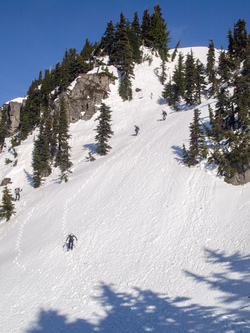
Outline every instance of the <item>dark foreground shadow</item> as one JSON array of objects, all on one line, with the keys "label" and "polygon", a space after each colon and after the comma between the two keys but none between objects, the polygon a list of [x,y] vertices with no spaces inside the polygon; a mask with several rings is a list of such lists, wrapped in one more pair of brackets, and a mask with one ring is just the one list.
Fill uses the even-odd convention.
[{"label": "dark foreground shadow", "polygon": [[[104,318],[100,319],[99,323],[95,325],[84,319],[79,319],[70,323],[67,317],[54,310],[46,311],[42,309],[38,316],[36,324],[25,332],[28,333],[82,332],[86,333],[103,332],[121,333],[125,332],[138,333],[148,332],[163,333],[167,333],[171,332],[178,333],[208,333],[239,332],[243,333],[250,332],[250,316],[249,309],[250,301],[248,297],[250,290],[249,280],[250,266],[250,256],[241,256],[237,253],[228,257],[224,254],[209,250],[205,250],[209,258],[218,268],[218,263],[223,265],[222,274],[213,274],[212,272],[210,277],[199,276],[189,272],[185,272],[188,276],[202,283],[208,284],[212,289],[216,288],[222,292],[225,297],[219,299],[224,302],[223,311],[218,307],[205,306],[193,303],[185,297],[180,297],[171,299],[165,295],[154,292],[150,290],[143,290],[135,287],[131,293],[116,291],[113,285],[100,284],[100,296],[96,297],[96,301],[100,303],[106,314]],[[230,302],[242,300],[242,306],[228,307]],[[229,277],[233,273],[238,273],[237,278]],[[225,310],[228,308],[232,310]]]}]

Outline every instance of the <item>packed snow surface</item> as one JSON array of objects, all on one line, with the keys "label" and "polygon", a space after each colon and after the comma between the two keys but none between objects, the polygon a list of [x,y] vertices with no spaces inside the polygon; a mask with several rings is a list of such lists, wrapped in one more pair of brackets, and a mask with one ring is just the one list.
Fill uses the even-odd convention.
[{"label": "packed snow surface", "polygon": [[[163,86],[159,83],[160,59],[154,56],[152,64],[145,62],[135,67],[133,85],[133,101],[122,102],[117,92],[118,82],[110,87],[110,97],[104,101],[112,110],[112,128],[114,134],[109,143],[112,148],[108,155],[101,157],[95,154],[96,117],[88,121],[81,121],[70,125],[72,170],[67,183],[61,183],[57,169],[46,180],[44,185],[36,190],[32,186],[32,150],[35,132],[20,146],[16,147],[18,163],[14,166],[5,163],[6,158],[14,160],[13,154],[6,149],[0,156],[1,178],[10,177],[12,181],[8,188],[14,193],[14,187],[22,187],[21,200],[15,203],[16,214],[8,222],[0,221],[0,278],[1,310],[0,331],[8,333],[102,332],[196,332],[250,332],[250,249],[249,234],[250,184],[239,186],[229,185],[216,175],[216,168],[205,163],[189,168],[183,165],[181,151],[183,143],[189,147],[189,126],[193,119],[193,109],[183,107],[181,111],[175,113],[161,97]],[[74,233],[78,238],[75,248],[71,252],[66,251],[65,241],[68,233]],[[214,107],[215,100],[204,100],[200,107],[202,120],[208,123],[208,102]],[[207,48],[193,48],[194,55],[206,64]],[[90,151],[97,159],[93,162],[85,160]],[[167,65],[169,76],[174,68],[176,61]],[[134,124],[140,127],[139,136],[134,136]],[[166,121],[162,120],[161,113],[164,108],[168,114]],[[184,56],[191,49],[182,49]]]}]

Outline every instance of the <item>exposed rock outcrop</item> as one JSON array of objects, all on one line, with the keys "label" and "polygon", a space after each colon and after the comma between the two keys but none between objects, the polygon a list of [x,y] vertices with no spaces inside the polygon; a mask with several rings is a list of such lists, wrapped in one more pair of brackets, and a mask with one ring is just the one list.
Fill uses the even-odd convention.
[{"label": "exposed rock outcrop", "polygon": [[[66,92],[62,94],[64,95],[67,108],[69,122],[74,123],[81,119],[88,120],[96,113],[98,109],[98,105],[100,105],[103,99],[106,99],[110,90],[109,86],[114,83],[114,79],[104,74],[80,74],[68,88]],[[20,114],[21,110],[25,103],[25,98],[18,98],[13,100],[6,103],[5,106],[7,107],[9,119],[11,126],[11,134],[15,133],[15,131],[19,124],[20,118]],[[55,100],[53,104],[55,110],[59,109],[59,100]],[[1,111],[0,113],[0,119],[1,117]]]},{"label": "exposed rock outcrop", "polygon": [[233,185],[243,185],[249,182],[250,182],[250,164],[249,164],[245,166],[240,168],[238,167],[237,171],[233,177],[228,180],[228,184],[229,183]]},{"label": "exposed rock outcrop", "polygon": [[[66,93],[63,93],[68,112],[69,121],[73,123],[78,121],[79,119],[88,120],[97,112],[98,108],[102,101],[102,100],[107,98],[110,90],[110,84],[114,84],[114,80],[107,75],[97,74],[80,74],[75,80],[68,88]],[[55,109],[59,109],[59,101],[55,101]]]},{"label": "exposed rock outcrop", "polygon": [[15,133],[17,128],[19,125],[20,118],[20,114],[21,110],[25,103],[26,100],[27,99],[19,97],[21,98],[17,98],[10,101],[3,105],[7,107],[8,115],[10,126],[11,133]]}]

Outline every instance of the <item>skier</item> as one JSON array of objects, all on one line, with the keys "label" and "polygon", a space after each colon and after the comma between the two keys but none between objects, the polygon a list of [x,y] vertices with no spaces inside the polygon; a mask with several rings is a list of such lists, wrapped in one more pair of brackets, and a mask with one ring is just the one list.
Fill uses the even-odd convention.
[{"label": "skier", "polygon": [[74,242],[74,238],[77,242],[78,241],[77,237],[75,235],[71,234],[69,234],[66,240],[66,242],[68,241],[67,251],[68,251],[70,250],[68,249],[73,250]]},{"label": "skier", "polygon": [[136,137],[138,135],[140,128],[139,127],[135,125],[135,127],[134,125],[135,129]]},{"label": "skier", "polygon": [[165,120],[167,115],[167,112],[163,110],[162,111],[162,116],[163,120]]},{"label": "skier", "polygon": [[15,189],[15,196],[16,194],[15,201],[19,200],[18,201],[21,199],[20,198],[20,192],[23,191],[19,188],[21,187],[19,187]]}]

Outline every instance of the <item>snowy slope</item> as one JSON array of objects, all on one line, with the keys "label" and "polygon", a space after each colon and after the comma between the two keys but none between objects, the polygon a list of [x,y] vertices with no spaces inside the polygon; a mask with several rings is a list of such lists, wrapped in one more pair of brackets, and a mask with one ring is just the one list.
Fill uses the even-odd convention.
[{"label": "snowy slope", "polygon": [[[133,89],[140,88],[141,92],[134,92],[134,101],[122,102],[117,93],[118,84],[111,86],[110,97],[104,102],[112,108],[112,128],[115,134],[110,141],[112,151],[105,157],[96,156],[96,161],[87,163],[85,156],[90,152],[94,153],[95,117],[87,122],[81,121],[71,125],[72,160],[74,164],[68,183],[60,183],[58,170],[54,171],[41,188],[35,190],[31,185],[31,155],[34,133],[17,149],[19,163],[14,167],[4,163],[6,157],[12,158],[7,150],[0,156],[1,178],[10,177],[13,182],[8,188],[22,187],[21,200],[16,203],[16,216],[0,224],[1,249],[0,254],[1,332],[116,332],[250,332],[250,266],[249,233],[250,184],[238,187],[227,184],[216,175],[216,170],[203,165],[188,169],[181,162],[181,147],[184,142],[188,147],[189,125],[193,118],[192,108],[176,113],[166,106],[161,97],[162,87],[157,76],[160,60],[155,57],[150,67],[147,62],[136,66]],[[70,231],[80,239],[72,252],[65,252],[65,240]],[[207,48],[193,48],[194,55],[206,63]],[[208,100],[200,106],[203,121],[208,121]],[[169,113],[165,122],[161,120],[162,108]],[[138,137],[133,136],[135,123],[141,129]],[[185,55],[191,49],[181,49]],[[169,64],[170,74],[175,64]]]}]

